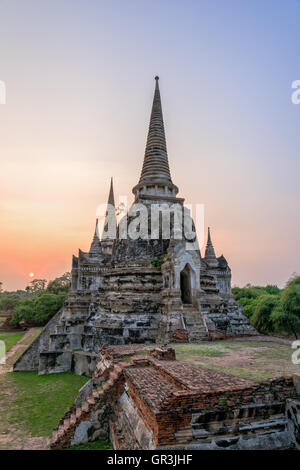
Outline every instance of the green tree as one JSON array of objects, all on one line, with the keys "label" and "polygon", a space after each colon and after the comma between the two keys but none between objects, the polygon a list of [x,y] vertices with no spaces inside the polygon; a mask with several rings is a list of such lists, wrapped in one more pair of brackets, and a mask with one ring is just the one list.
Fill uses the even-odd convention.
[{"label": "green tree", "polygon": [[22,294],[14,292],[2,292],[0,296],[0,311],[5,312],[13,311],[23,297]]},{"label": "green tree", "polygon": [[34,280],[30,282],[30,285],[26,287],[26,290],[29,294],[34,295],[39,294],[45,290],[47,282],[47,280],[43,279],[34,279]]},{"label": "green tree", "polygon": [[70,272],[66,272],[60,277],[59,277],[52,281],[49,281],[49,283],[47,287],[47,292],[53,293],[56,294],[62,293],[66,293],[68,292],[71,285],[71,274]]},{"label": "green tree", "polygon": [[12,322],[16,324],[20,323],[22,320],[28,322],[30,322],[33,318],[35,314],[35,298],[33,297],[29,297],[21,300],[17,306],[14,310],[12,318]]},{"label": "green tree", "polygon": [[271,318],[273,326],[276,331],[282,332],[294,335],[296,339],[300,336],[300,319],[296,315],[282,311],[279,307],[273,311]]},{"label": "green tree", "polygon": [[266,289],[264,287],[258,286],[252,286],[250,284],[248,288],[247,286],[243,288],[235,287],[231,290],[237,302],[242,298],[247,298],[251,299],[256,298],[266,293]]},{"label": "green tree", "polygon": [[66,299],[66,294],[56,294],[46,293],[41,295],[36,298],[35,306],[35,310],[34,321],[40,324],[44,324],[49,319],[62,307],[64,302]]},{"label": "green tree", "polygon": [[266,293],[272,295],[278,295],[282,292],[281,291],[276,285],[267,285],[265,289]]},{"label": "green tree", "polygon": [[300,276],[294,276],[289,280],[287,285],[285,289],[281,292],[280,300],[278,306],[272,315],[272,321],[275,328],[279,331],[286,332],[292,334],[297,338],[300,334]]},{"label": "green tree", "polygon": [[0,293],[4,292],[3,291],[3,282],[0,282]]},{"label": "green tree", "polygon": [[243,306],[243,313],[250,321],[253,314],[257,304],[259,297],[257,298],[243,298],[239,299],[238,303]]},{"label": "green tree", "polygon": [[261,296],[257,299],[253,314],[251,318],[251,322],[256,329],[261,333],[270,333],[273,329],[273,325],[271,317],[272,312],[278,304],[279,300],[279,296],[275,295],[266,294]]},{"label": "green tree", "polygon": [[66,294],[52,294],[47,292],[39,295],[33,296],[28,297],[21,300],[18,305],[15,309],[13,314],[12,321],[17,324],[21,322],[22,320],[28,323],[39,325],[43,325],[62,307],[64,302],[66,298]]}]

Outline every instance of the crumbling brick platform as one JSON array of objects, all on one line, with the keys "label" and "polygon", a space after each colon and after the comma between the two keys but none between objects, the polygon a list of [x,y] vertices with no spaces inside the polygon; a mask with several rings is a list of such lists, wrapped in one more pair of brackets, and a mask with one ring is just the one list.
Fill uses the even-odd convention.
[{"label": "crumbling brick platform", "polygon": [[[165,448],[208,449],[277,449],[288,448],[291,444],[291,439],[288,429],[285,408],[287,399],[296,397],[297,393],[292,378],[284,377],[258,382],[247,380],[217,371],[198,367],[192,364],[176,361],[174,349],[164,346],[154,349],[146,349],[144,345],[112,346],[102,348],[100,362],[92,378],[81,390],[78,398],[73,406],[61,421],[52,441],[52,448],[60,448],[68,445],[95,439],[109,433],[115,449],[161,449]],[[131,355],[130,362],[121,362],[123,356]]]}]

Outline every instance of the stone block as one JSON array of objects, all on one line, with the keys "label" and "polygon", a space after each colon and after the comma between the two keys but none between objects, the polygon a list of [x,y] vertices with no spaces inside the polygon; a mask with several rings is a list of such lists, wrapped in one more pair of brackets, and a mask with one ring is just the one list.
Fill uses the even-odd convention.
[{"label": "stone block", "polygon": [[297,393],[300,397],[300,373],[296,373],[294,374],[293,375],[293,381],[296,388]]},{"label": "stone block", "polygon": [[300,399],[288,399],[286,405],[286,415],[288,422],[288,429],[291,439],[297,450],[300,450]]}]

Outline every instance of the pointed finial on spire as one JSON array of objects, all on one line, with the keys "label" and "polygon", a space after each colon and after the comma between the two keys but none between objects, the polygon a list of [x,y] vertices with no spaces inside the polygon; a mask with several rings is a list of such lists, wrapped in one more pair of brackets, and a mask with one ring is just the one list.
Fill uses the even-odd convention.
[{"label": "pointed finial on spire", "polygon": [[214,248],[211,240],[211,236],[210,227],[208,227],[208,233],[207,244],[205,252],[205,260],[210,266],[218,264]]},{"label": "pointed finial on spire", "polygon": [[99,254],[101,251],[100,241],[99,237],[98,224],[98,217],[96,220],[96,223],[94,235],[91,245],[89,253],[92,254]]},{"label": "pointed finial on spire", "polygon": [[207,244],[213,245],[212,244],[211,240],[210,227],[208,227],[208,228],[208,237]]},{"label": "pointed finial on spire", "polygon": [[109,250],[115,237],[116,223],[117,223],[116,219],[115,204],[113,184],[113,178],[111,177],[110,187],[108,199],[107,208],[104,224],[101,240],[102,248],[105,248],[106,252],[109,244]]},{"label": "pointed finial on spire", "polygon": [[108,200],[108,204],[113,205],[111,206],[115,207],[114,192],[113,187],[113,177],[111,177],[110,188]]}]

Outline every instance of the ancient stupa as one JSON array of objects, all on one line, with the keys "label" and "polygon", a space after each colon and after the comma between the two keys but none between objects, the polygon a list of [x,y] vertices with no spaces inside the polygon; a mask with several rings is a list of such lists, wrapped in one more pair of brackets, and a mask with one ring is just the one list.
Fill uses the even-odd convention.
[{"label": "ancient stupa", "polygon": [[[72,283],[69,296],[64,306],[49,322],[35,341],[15,363],[14,370],[38,370],[40,374],[72,370],[78,373],[89,373],[93,369],[97,354],[103,344],[155,343],[179,341],[186,342],[195,342],[233,335],[249,335],[257,333],[242,312],[240,307],[235,301],[231,292],[231,271],[224,256],[216,257],[209,228],[205,256],[201,256],[196,236],[187,243],[186,234],[179,238],[176,233],[174,218],[170,217],[170,234],[166,238],[162,225],[162,219],[158,217],[158,225],[154,223],[151,211],[175,207],[183,209],[183,219],[187,220],[191,216],[184,209],[184,199],[177,197],[178,189],[172,180],[169,166],[158,77],[155,77],[155,91],[142,170],[138,184],[133,189],[134,203],[126,215],[116,225],[115,202],[112,180],[110,187],[104,232],[99,237],[98,220],[89,252],[79,250],[78,257],[73,256],[72,271]],[[146,232],[141,229],[140,236],[124,237],[124,226],[128,227],[144,211],[147,223]],[[106,230],[107,226],[115,226],[117,230]]]}]

